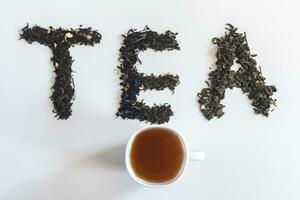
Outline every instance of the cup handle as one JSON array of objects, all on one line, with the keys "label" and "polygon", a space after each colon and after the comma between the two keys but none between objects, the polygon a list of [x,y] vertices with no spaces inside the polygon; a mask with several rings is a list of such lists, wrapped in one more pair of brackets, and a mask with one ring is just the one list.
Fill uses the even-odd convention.
[{"label": "cup handle", "polygon": [[205,159],[205,157],[206,157],[204,152],[198,152],[194,151],[192,152],[188,152],[188,159],[191,161],[200,161]]}]

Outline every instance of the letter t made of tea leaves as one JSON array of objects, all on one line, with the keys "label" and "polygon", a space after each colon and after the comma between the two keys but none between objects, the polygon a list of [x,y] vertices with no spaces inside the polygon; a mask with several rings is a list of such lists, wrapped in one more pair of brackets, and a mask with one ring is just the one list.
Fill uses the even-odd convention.
[{"label": "letter t made of tea leaves", "polygon": [[99,33],[91,28],[92,27],[84,28],[80,27],[75,29],[61,29],[63,28],[54,29],[52,26],[47,29],[37,26],[29,27],[27,24],[22,30],[20,35],[20,39],[24,39],[29,43],[37,42],[50,48],[53,54],[52,60],[54,67],[54,71],[56,75],[54,84],[52,87],[52,94],[50,98],[52,100],[54,107],[53,112],[57,114],[54,116],[60,119],[68,119],[70,115],[71,117],[72,111],[71,107],[75,98],[75,89],[71,66],[72,66],[73,61],[69,51],[69,48],[75,45],[85,45],[94,46],[94,44],[99,43],[102,37]]}]

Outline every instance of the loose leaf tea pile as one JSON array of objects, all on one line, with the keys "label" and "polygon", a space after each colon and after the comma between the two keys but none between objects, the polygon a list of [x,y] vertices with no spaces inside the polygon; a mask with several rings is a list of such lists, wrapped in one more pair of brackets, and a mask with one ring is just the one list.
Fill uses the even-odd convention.
[{"label": "loose leaf tea pile", "polygon": [[167,30],[164,34],[159,34],[146,26],[143,30],[139,31],[132,29],[128,31],[127,35],[123,35],[124,39],[122,47],[120,49],[120,56],[119,61],[122,63],[117,67],[121,73],[120,79],[121,81],[122,92],[120,106],[116,115],[124,119],[138,119],[141,121],[147,121],[153,124],[160,124],[168,122],[173,113],[169,104],[157,105],[150,107],[142,101],[138,101],[137,98],[141,90],[162,90],[165,88],[169,88],[173,93],[175,88],[179,83],[179,76],[168,74],[156,76],[153,75],[147,76],[143,73],[138,73],[136,66],[137,62],[141,64],[141,62],[138,57],[139,52],[144,51],[149,48],[155,51],[162,51],[166,50],[170,51],[175,49],[178,50],[180,49],[176,39],[177,34]]},{"label": "loose leaf tea pile", "polygon": [[[208,120],[212,119],[214,117],[220,118],[224,114],[223,109],[225,106],[220,102],[225,96],[225,90],[228,88],[232,89],[232,88],[236,87],[241,89],[243,93],[247,94],[248,98],[252,101],[252,105],[255,113],[265,115],[263,116],[268,116],[272,105],[276,106],[276,100],[271,97],[276,90],[275,86],[265,84],[265,79],[262,75],[261,70],[257,68],[257,61],[253,58],[257,55],[252,55],[250,51],[245,33],[238,33],[236,28],[230,24],[227,24],[227,31],[223,37],[217,38],[213,38],[212,42],[218,47],[216,55],[217,59],[216,63],[216,69],[210,72],[207,83],[208,87],[203,89],[198,95],[198,103],[199,101],[201,111]],[[232,70],[231,67],[236,61],[241,67],[236,71]]]},{"label": "loose leaf tea pile", "polygon": [[79,28],[67,30],[62,28],[54,29],[52,26],[47,29],[37,26],[29,27],[28,25],[22,29],[22,33],[20,34],[20,38],[26,40],[28,43],[37,42],[43,45],[47,46],[52,50],[53,56],[51,59],[55,68],[54,71],[56,75],[54,84],[52,87],[52,95],[50,98],[54,105],[53,111],[58,119],[67,119],[72,113],[71,107],[73,103],[75,96],[75,89],[73,77],[72,73],[73,71],[71,67],[73,62],[72,58],[68,49],[76,44],[81,45],[87,45],[94,46],[94,44],[99,43],[101,39],[101,35],[97,31],[93,31],[90,27],[88,28],[83,28],[80,26]]}]

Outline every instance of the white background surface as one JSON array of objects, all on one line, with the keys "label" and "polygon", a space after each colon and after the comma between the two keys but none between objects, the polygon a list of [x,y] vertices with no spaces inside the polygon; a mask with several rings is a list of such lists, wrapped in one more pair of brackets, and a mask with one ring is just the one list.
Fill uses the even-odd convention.
[{"label": "white background surface", "polygon": [[[36,0],[17,1],[13,0],[7,1],[1,0],[0,13],[1,26],[0,37],[0,133],[0,200],[93,200],[120,199],[129,200],[166,199],[241,200],[300,200],[300,130],[299,126],[300,80],[300,43],[299,4],[297,0],[273,1],[252,0],[248,1],[234,0],[218,1],[176,0],[164,1],[160,0],[142,1],[138,0],[116,1],[73,1],[52,0],[43,2]],[[185,176],[178,182],[168,187],[159,189],[143,188],[132,181],[125,171],[123,159],[124,146],[131,133],[146,124],[132,120],[126,121],[114,117],[118,104],[120,93],[118,78],[116,71],[118,51],[121,45],[121,34],[125,33],[131,28],[141,29],[147,24],[159,33],[168,29],[179,32],[178,39],[182,51],[155,53],[149,50],[140,56],[144,64],[138,70],[147,73],[157,73],[170,72],[179,75],[181,83],[172,97],[171,92],[147,92],[141,96],[149,103],[160,103],[169,102],[172,106],[175,114],[167,125],[181,132],[192,150],[204,150],[207,154],[207,160],[199,163],[190,163]],[[222,35],[227,22],[234,24],[242,31],[246,31],[252,52],[259,55],[257,59],[269,84],[275,84],[277,88],[278,107],[269,118],[255,115],[247,98],[237,89],[226,91],[225,114],[221,119],[206,121],[198,109],[196,95],[205,85],[209,68],[213,65],[215,49],[211,43],[211,38]],[[47,47],[37,44],[30,45],[18,39],[18,34],[26,22],[46,27],[50,25],[63,28],[75,27],[81,24],[98,29],[103,37],[101,44],[91,47],[76,47],[71,49],[71,54],[75,60],[73,66],[77,97],[73,107],[73,115],[68,121],[57,121],[52,113],[52,104],[49,98],[54,76],[53,67],[49,61],[51,53]]]}]

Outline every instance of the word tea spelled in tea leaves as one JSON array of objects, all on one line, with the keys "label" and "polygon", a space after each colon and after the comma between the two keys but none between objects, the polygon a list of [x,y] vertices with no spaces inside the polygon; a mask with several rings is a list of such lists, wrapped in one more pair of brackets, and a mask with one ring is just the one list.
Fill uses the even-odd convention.
[{"label": "word tea spelled in tea leaves", "polygon": [[126,35],[123,35],[124,39],[122,47],[120,49],[120,56],[119,61],[122,63],[117,67],[121,73],[120,79],[121,81],[122,92],[120,106],[116,115],[124,119],[138,119],[141,121],[147,121],[153,124],[160,124],[168,122],[173,113],[169,104],[158,105],[154,104],[151,108],[142,101],[138,101],[137,98],[141,90],[163,90],[164,88],[168,88],[174,93],[175,88],[179,83],[179,76],[168,74],[156,76],[153,75],[147,76],[143,73],[138,73],[136,66],[137,62],[141,64],[141,62],[138,57],[139,52],[144,51],[149,48],[155,51],[163,51],[167,50],[170,51],[175,49],[180,50],[179,46],[176,40],[176,33],[167,30],[164,34],[159,34],[146,26],[144,30],[140,31],[130,29]]},{"label": "word tea spelled in tea leaves", "polygon": [[37,42],[43,45],[47,46],[52,50],[53,56],[51,59],[55,68],[54,71],[56,75],[54,84],[52,87],[52,95],[50,98],[54,105],[53,111],[58,119],[67,119],[72,113],[71,107],[73,103],[75,96],[75,88],[72,73],[72,68],[71,68],[73,61],[69,51],[69,48],[75,45],[87,45],[94,46],[94,44],[99,43],[101,39],[101,35],[97,31],[93,31],[90,27],[88,28],[83,28],[80,26],[79,28],[66,30],[61,28],[55,29],[52,26],[47,29],[37,26],[29,27],[28,25],[22,29],[22,33],[20,34],[20,38],[26,40],[28,43]]},{"label": "word tea spelled in tea leaves", "polygon": [[[238,33],[236,28],[228,23],[227,31],[223,37],[217,38],[213,38],[212,42],[218,47],[216,55],[217,59],[216,63],[216,69],[210,72],[207,83],[208,87],[203,89],[198,95],[198,103],[199,101],[201,111],[208,120],[212,119],[214,116],[219,118],[224,115],[223,109],[225,106],[220,103],[222,99],[224,99],[226,89],[229,88],[231,89],[235,87],[241,88],[242,92],[246,94],[251,101],[255,113],[267,116],[269,115],[271,105],[277,106],[275,105],[276,100],[271,97],[276,90],[275,86],[265,85],[265,79],[262,75],[261,70],[257,68],[257,61],[253,58],[257,55],[252,55],[250,51],[245,33]],[[240,66],[237,71],[232,70],[231,67],[236,61]]]}]

